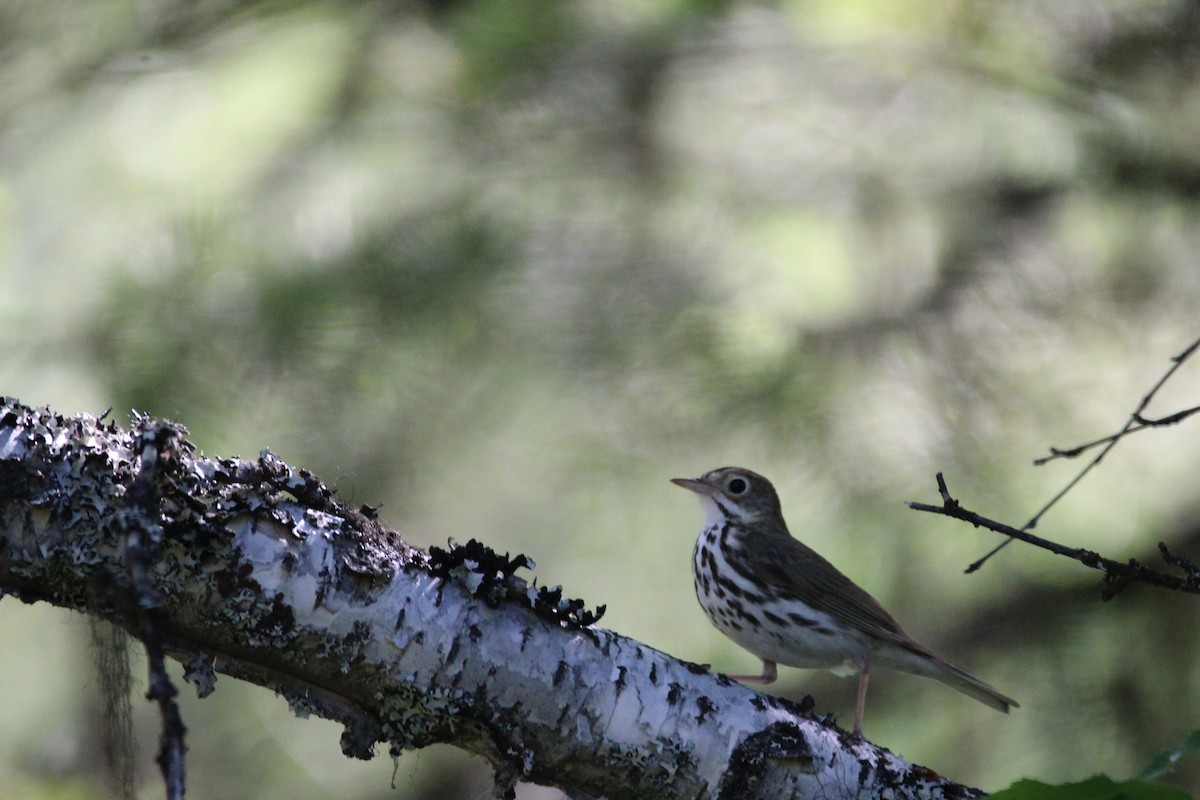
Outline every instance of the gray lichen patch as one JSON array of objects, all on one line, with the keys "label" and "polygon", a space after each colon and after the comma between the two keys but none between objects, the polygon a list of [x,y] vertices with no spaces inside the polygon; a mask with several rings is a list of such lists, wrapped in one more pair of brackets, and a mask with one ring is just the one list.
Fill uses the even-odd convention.
[{"label": "gray lichen patch", "polygon": [[186,663],[183,676],[185,681],[194,685],[198,698],[204,698],[208,696],[214,691],[217,680],[217,675],[213,665],[213,658],[210,654],[200,653]]}]

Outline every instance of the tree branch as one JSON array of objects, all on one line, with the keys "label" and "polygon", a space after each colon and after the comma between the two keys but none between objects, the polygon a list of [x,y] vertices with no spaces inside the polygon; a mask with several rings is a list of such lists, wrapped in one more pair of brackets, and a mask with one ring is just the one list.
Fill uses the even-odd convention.
[{"label": "tree branch", "polygon": [[1103,444],[1111,444],[1121,438],[1144,430],[1177,424],[1200,411],[1200,406],[1195,406],[1158,418],[1148,418],[1137,412],[1132,417],[1133,425],[1128,425],[1116,433],[1069,448],[1061,449],[1051,445],[1050,454],[1034,460],[1034,466],[1041,466],[1058,458],[1076,458],[1088,450]]},{"label": "tree branch", "polygon": [[1172,576],[1143,566],[1135,558],[1123,563],[1103,557],[1092,551],[1081,548],[1071,548],[1029,533],[1027,529],[1019,529],[985,517],[963,507],[950,493],[942,473],[937,473],[936,478],[943,505],[939,506],[910,501],[905,504],[911,509],[946,516],[967,522],[976,527],[982,527],[1074,560],[1088,567],[1102,572],[1107,586],[1101,595],[1104,600],[1109,600],[1132,583],[1138,582],[1189,593],[1200,594],[1200,570],[1186,560],[1171,556],[1164,543],[1159,545],[1165,560],[1185,570],[1185,577]]},{"label": "tree branch", "polygon": [[1034,465],[1040,466],[1057,458],[1075,458],[1087,450],[1102,444],[1108,444],[1092,464],[1098,463],[1117,441],[1127,435],[1149,428],[1173,425],[1200,411],[1200,406],[1185,409],[1157,419],[1146,418],[1144,412],[1156,394],[1183,364],[1189,358],[1200,348],[1200,339],[1197,339],[1171,359],[1171,365],[1140,401],[1123,428],[1115,434],[1069,448],[1050,447],[1050,455],[1035,460]]},{"label": "tree branch", "polygon": [[[1177,423],[1197,411],[1200,407],[1174,413],[1158,420],[1144,418],[1143,413],[1156,394],[1184,363],[1189,358],[1200,348],[1200,337],[1171,359],[1171,365],[1140,401],[1121,430],[1114,434],[1073,448],[1061,449],[1050,447],[1051,454],[1033,462],[1037,467],[1059,457],[1074,458],[1092,447],[1105,444],[1102,450],[1040,509],[1021,529],[1032,530],[1044,515],[1065,496],[1095,467],[1099,464],[1120,440],[1131,433],[1150,427],[1160,427]],[[1011,538],[1002,542],[966,568],[967,574],[976,571],[994,555],[1012,542]]]},{"label": "tree branch", "polygon": [[[151,606],[163,652],[185,664],[185,677],[204,697],[220,672],[263,685],[286,697],[293,711],[341,721],[343,753],[368,759],[383,741],[395,752],[443,741],[482,756],[493,766],[499,796],[510,796],[517,780],[562,787],[574,794],[623,798],[845,797],[954,798],[980,795],[817,720],[793,703],[756,692],[590,623],[598,616],[554,589],[537,589],[514,573],[533,564],[522,556],[502,558],[478,543],[425,553],[380,524],[372,508],[349,508],[312,474],[292,468],[265,450],[256,461],[198,456],[181,427],[138,416],[130,432],[88,416],[65,417],[7,399],[0,403],[0,592],[28,602],[43,601],[102,617],[144,639],[144,605]],[[129,570],[129,534],[138,525],[156,537],[140,568]],[[155,441],[155,469],[146,469],[144,442]]]}]

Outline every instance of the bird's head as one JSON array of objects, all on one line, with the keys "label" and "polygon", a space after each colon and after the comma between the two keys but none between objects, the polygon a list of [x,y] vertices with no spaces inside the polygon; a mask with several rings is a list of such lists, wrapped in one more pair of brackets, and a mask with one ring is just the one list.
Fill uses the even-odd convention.
[{"label": "bird's head", "polygon": [[728,520],[736,522],[749,523],[765,519],[782,520],[780,502],[773,486],[765,477],[746,469],[735,467],[724,467],[707,472],[698,478],[675,478],[670,480],[675,484],[696,493],[700,498],[706,512],[706,524],[710,525]]}]

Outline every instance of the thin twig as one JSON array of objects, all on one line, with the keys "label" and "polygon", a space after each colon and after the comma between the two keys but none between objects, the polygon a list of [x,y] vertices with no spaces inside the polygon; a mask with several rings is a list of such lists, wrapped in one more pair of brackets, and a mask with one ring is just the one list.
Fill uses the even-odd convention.
[{"label": "thin twig", "polygon": [[1140,415],[1135,415],[1137,424],[1123,431],[1070,448],[1062,449],[1051,446],[1049,455],[1034,460],[1034,466],[1040,466],[1059,458],[1075,458],[1092,448],[1144,430],[1177,424],[1193,414],[1200,413],[1200,406],[1196,406],[1156,419],[1147,418]]},{"label": "thin twig", "polygon": [[1195,562],[1185,558],[1172,554],[1164,542],[1159,542],[1158,546],[1163,560],[1172,565],[1175,566],[1185,573],[1185,581],[1191,586],[1200,589],[1200,566]]},{"label": "thin twig", "polygon": [[1008,536],[1010,541],[1016,539],[1076,561],[1103,573],[1104,579],[1109,585],[1102,594],[1103,600],[1109,600],[1134,581],[1190,593],[1200,594],[1200,583],[1190,577],[1182,578],[1166,574],[1143,566],[1134,559],[1124,563],[1103,557],[1092,551],[1081,548],[1071,548],[1031,534],[1025,529],[1019,529],[982,516],[961,506],[950,494],[942,473],[937,473],[937,482],[944,503],[940,506],[909,501],[906,506],[914,510],[937,514],[961,520]]},{"label": "thin twig", "polygon": [[[1035,466],[1077,450],[1076,455],[1102,443],[1106,443],[1099,453],[1034,515],[1020,530],[1025,531],[1034,529],[1041,518],[1082,480],[1085,475],[1098,465],[1117,443],[1128,434],[1149,427],[1159,427],[1175,423],[1196,412],[1200,407],[1176,413],[1157,421],[1144,418],[1143,413],[1155,395],[1189,357],[1200,348],[1200,337],[1171,359],[1172,364],[1142,399],[1121,430],[1110,436],[1075,448],[1063,449],[1051,448],[1051,456],[1035,461]],[[971,573],[979,569],[993,556],[1014,540],[1010,538],[1003,541],[982,557],[969,565],[965,572]]]}]

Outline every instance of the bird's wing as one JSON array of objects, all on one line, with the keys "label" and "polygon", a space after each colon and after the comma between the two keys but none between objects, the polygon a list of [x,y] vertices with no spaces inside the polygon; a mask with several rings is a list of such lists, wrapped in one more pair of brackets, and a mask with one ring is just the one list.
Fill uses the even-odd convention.
[{"label": "bird's wing", "polygon": [[762,576],[775,591],[784,596],[795,596],[808,605],[877,638],[896,643],[925,654],[927,649],[911,638],[891,615],[871,596],[820,555],[790,535],[772,541],[769,558],[756,547],[759,562],[755,567],[755,573]]}]

